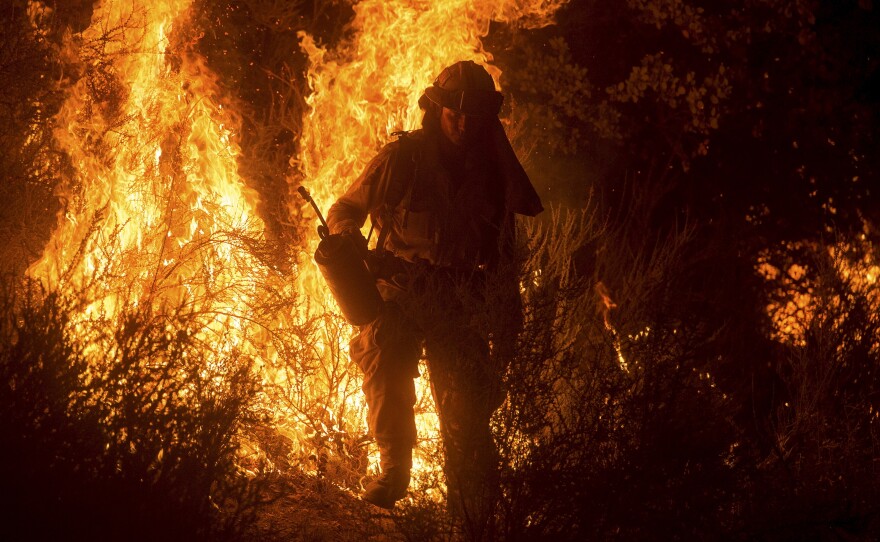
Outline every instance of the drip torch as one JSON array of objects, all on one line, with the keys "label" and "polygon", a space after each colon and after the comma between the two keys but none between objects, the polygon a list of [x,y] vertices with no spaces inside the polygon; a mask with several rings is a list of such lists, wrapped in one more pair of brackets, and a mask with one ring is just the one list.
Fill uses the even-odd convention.
[{"label": "drip torch", "polygon": [[320,272],[324,278],[345,319],[352,325],[365,325],[371,322],[377,317],[382,303],[382,299],[377,288],[375,279],[368,269],[366,262],[367,251],[351,235],[341,234],[331,234],[329,227],[319,207],[305,187],[299,186],[298,192],[314,209],[320,221],[317,230],[320,240],[314,256]]}]

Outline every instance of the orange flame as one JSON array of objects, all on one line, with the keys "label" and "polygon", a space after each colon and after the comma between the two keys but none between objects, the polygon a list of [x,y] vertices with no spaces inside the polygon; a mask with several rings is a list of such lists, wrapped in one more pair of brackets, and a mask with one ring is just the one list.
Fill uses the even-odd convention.
[{"label": "orange flame", "polygon": [[[258,195],[246,186],[238,172],[237,115],[219,105],[220,88],[204,61],[190,51],[175,50],[168,38],[174,25],[187,25],[191,0],[105,2],[96,6],[91,27],[69,41],[70,55],[79,55],[82,43],[102,43],[113,64],[102,83],[112,88],[102,93],[85,77],[75,84],[57,118],[57,143],[69,157],[75,173],[65,181],[67,212],[41,258],[28,271],[52,288],[90,288],[93,298],[82,319],[98,314],[112,316],[126,305],[149,306],[199,302],[207,319],[201,332],[219,353],[242,348],[261,362],[266,384],[283,384],[292,378],[277,365],[280,354],[246,312],[248,307],[259,306],[264,284],[292,296],[309,296],[310,314],[278,314],[275,328],[291,328],[334,306],[313,265],[298,269],[298,283],[292,286],[241,244],[240,238],[261,239],[265,227],[256,212]],[[420,120],[416,99],[445,65],[470,58],[486,66],[498,82],[500,73],[479,41],[494,20],[531,27],[551,24],[554,12],[568,0],[389,0],[366,0],[354,5],[353,40],[333,52],[323,49],[307,34],[300,35],[302,49],[309,55],[310,111],[304,123],[300,156],[293,161],[316,200],[325,210],[347,187],[394,130],[415,128]],[[304,450],[309,446],[300,408],[311,401],[327,412],[320,424],[366,432],[364,407],[356,371],[346,376],[316,376],[296,393],[310,396],[271,405],[276,429]],[[315,348],[325,359],[346,357],[347,331],[329,326]],[[421,434],[436,446],[437,418],[428,405],[419,419]],[[305,251],[311,255],[318,241],[314,237]],[[421,396],[429,402],[426,384],[422,381]],[[417,463],[416,467],[430,470],[437,466]]]},{"label": "orange flame", "polygon": [[[880,307],[880,293],[876,286],[880,271],[869,240],[864,233],[850,241],[837,243],[823,248],[813,246],[813,250],[824,250],[833,264],[833,269],[819,269],[814,261],[810,264],[790,263],[787,269],[782,269],[770,262],[769,253],[761,255],[755,268],[758,274],[770,283],[776,283],[775,296],[779,299],[767,305],[766,310],[773,324],[771,337],[775,340],[797,346],[805,346],[807,331],[823,305],[839,306],[843,302],[837,294],[819,293],[822,273],[834,273],[849,284],[854,293],[865,296],[872,307]],[[788,248],[805,248],[796,245]]]},{"label": "orange flame", "polygon": [[[352,27],[356,32],[353,40],[337,50],[329,51],[318,46],[310,35],[300,33],[301,45],[310,58],[309,81],[312,93],[307,100],[311,110],[306,119],[301,142],[302,154],[292,164],[300,170],[316,202],[326,209],[336,200],[395,131],[416,129],[422,116],[416,101],[444,67],[460,60],[472,60],[485,66],[493,76],[499,89],[500,70],[490,64],[493,56],[482,48],[480,38],[488,34],[490,21],[516,21],[520,24],[535,27],[550,24],[554,13],[566,0],[501,1],[445,0],[430,2],[415,0],[365,0],[356,5]],[[417,386],[419,401],[417,424],[422,442],[414,460],[416,472],[440,468],[424,459],[437,453],[439,426],[426,378],[421,378]],[[312,268],[309,290],[319,299],[325,289]],[[315,250],[318,241],[316,237],[311,240],[310,252]],[[374,449],[371,457],[374,467],[378,458]],[[333,305],[325,292],[322,298]]]},{"label": "orange flame", "polygon": [[[266,339],[265,323],[255,324],[251,308],[260,306],[268,286],[293,297],[295,288],[254,255],[247,245],[262,238],[266,227],[256,213],[258,194],[246,186],[238,172],[237,116],[220,105],[221,91],[215,76],[200,57],[187,50],[175,50],[169,39],[174,25],[188,25],[189,0],[169,0],[165,2],[107,2],[96,7],[90,27],[68,41],[66,54],[79,58],[87,73],[69,90],[70,95],[56,117],[56,144],[69,156],[73,171],[61,189],[68,208],[41,257],[27,272],[51,288],[86,293],[88,305],[81,314],[72,315],[72,328],[98,357],[109,345],[86,335],[86,325],[92,318],[116,319],[125,307],[161,310],[181,306],[200,317],[192,325],[199,340],[216,353],[216,363],[231,352],[242,352],[269,368],[278,356],[277,348]],[[292,327],[295,315],[279,314],[273,327]],[[88,58],[89,46],[101,44],[100,58]],[[279,382],[280,376],[266,373],[263,381]],[[98,72],[98,60],[113,62]]]},{"label": "orange flame", "polygon": [[618,364],[624,372],[629,372],[629,367],[627,362],[623,355],[618,333],[611,323],[610,318],[611,310],[616,309],[617,305],[610,296],[610,292],[603,282],[599,281],[594,285],[594,290],[600,298],[602,302],[600,309],[603,317],[603,321],[606,329],[611,334],[614,348],[617,354]]}]

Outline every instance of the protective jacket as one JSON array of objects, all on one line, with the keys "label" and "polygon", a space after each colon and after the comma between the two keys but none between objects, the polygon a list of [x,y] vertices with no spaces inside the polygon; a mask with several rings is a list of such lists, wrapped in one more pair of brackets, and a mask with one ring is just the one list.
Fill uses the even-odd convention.
[{"label": "protective jacket", "polygon": [[514,212],[533,216],[542,210],[539,198],[513,152],[498,120],[492,128],[488,153],[466,160],[461,171],[452,172],[442,165],[437,141],[422,130],[412,132],[384,147],[350,188],[331,208],[328,214],[328,222],[333,233],[360,228],[369,215],[379,231],[383,249],[406,261],[427,263],[435,266],[471,269],[493,265],[501,252],[502,230],[511,225]]},{"label": "protective jacket", "polygon": [[[471,517],[489,517],[482,509],[497,485],[494,468],[498,461],[489,426],[490,417],[503,398],[500,367],[493,360],[486,331],[473,324],[485,305],[505,314],[518,312],[518,291],[513,288],[513,302],[491,302],[483,295],[489,291],[487,277],[503,273],[485,273],[501,260],[511,243],[514,213],[534,215],[542,209],[539,198],[513,152],[500,124],[494,118],[489,138],[462,163],[443,164],[438,138],[421,129],[385,146],[346,193],[328,210],[328,224],[333,234],[361,228],[369,215],[379,231],[379,248],[394,254],[391,267],[404,268],[402,272],[378,273],[378,287],[384,301],[375,320],[359,328],[350,345],[351,358],[364,373],[363,388],[368,406],[368,422],[380,450],[383,477],[368,493],[384,505],[403,497],[408,481],[417,434],[413,409],[416,399],[414,383],[421,354],[425,352],[444,443],[449,504]],[[501,359],[502,334],[494,333],[495,358]]]}]

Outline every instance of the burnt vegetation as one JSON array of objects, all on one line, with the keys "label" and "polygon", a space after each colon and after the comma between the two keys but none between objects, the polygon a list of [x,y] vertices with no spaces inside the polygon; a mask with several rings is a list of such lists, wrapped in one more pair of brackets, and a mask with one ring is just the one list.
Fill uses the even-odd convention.
[{"label": "burnt vegetation", "polygon": [[[276,313],[299,307],[283,288],[266,283],[266,306],[237,308],[239,315],[261,323],[262,334],[247,340],[273,343],[284,384],[260,380],[256,366],[267,362],[236,351],[216,353],[202,332],[213,321],[212,303],[231,292],[206,292],[185,302],[129,303],[112,317],[91,306],[101,273],[120,279],[113,268],[99,269],[94,282],[54,292],[24,278],[24,269],[39,257],[57,220],[78,201],[57,198],[60,184],[77,193],[69,157],[53,142],[54,118],[74,82],[88,77],[105,97],[94,113],[111,119],[122,96],[100,43],[82,43],[78,58],[61,48],[63,38],[89,26],[92,2],[64,2],[35,23],[27,2],[15,0],[0,7],[0,196],[0,443],[0,531],[7,540],[99,539],[104,540],[357,540],[378,535],[404,540],[876,540],[880,535],[880,329],[877,168],[880,46],[878,6],[868,0],[722,2],[635,0],[617,3],[575,0],[562,9],[557,26],[532,30],[497,23],[484,42],[504,71],[505,115],[515,121],[514,140],[550,212],[520,227],[523,318],[514,348],[496,348],[494,361],[505,367],[506,400],[493,419],[503,487],[492,525],[453,524],[433,497],[418,493],[381,519],[340,487],[356,492],[366,471],[366,437],[343,425],[345,403],[331,389],[357,393],[354,370],[341,352],[332,352],[330,365],[315,352],[316,341],[336,344],[347,328],[334,314],[283,329],[270,323]],[[189,26],[171,39],[186,54],[201,55],[218,76],[225,104],[242,119],[240,170],[259,195],[266,232],[225,231],[204,242],[238,246],[274,276],[292,282],[306,221],[292,214],[290,178],[306,105],[305,58],[296,46],[296,32],[306,30],[330,46],[346,39],[351,2],[199,1]],[[291,412],[308,431],[298,443],[266,404]],[[321,380],[327,396],[305,404],[297,392]],[[174,278],[155,274],[156,296]],[[423,487],[443,488],[440,480],[420,480]]]}]

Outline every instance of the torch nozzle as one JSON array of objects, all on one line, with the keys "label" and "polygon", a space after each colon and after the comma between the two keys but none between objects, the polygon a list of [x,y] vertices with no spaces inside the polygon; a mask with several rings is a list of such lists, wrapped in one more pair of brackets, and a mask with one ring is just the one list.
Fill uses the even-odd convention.
[{"label": "torch nozzle", "polygon": [[312,197],[307,189],[303,186],[299,186],[297,190],[301,197],[307,201],[314,209],[322,225],[318,227],[318,233],[320,238],[323,239],[329,235],[329,227],[317,204]]}]

